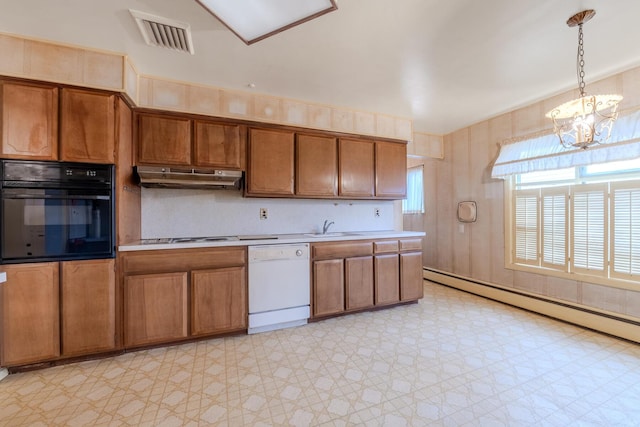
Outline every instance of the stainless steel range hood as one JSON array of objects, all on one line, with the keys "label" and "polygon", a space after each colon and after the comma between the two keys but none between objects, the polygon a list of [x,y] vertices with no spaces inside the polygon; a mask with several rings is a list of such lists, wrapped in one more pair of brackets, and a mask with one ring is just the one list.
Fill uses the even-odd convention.
[{"label": "stainless steel range hood", "polygon": [[224,189],[241,189],[242,171],[199,168],[160,166],[135,166],[134,171],[139,179],[142,186],[156,188]]}]

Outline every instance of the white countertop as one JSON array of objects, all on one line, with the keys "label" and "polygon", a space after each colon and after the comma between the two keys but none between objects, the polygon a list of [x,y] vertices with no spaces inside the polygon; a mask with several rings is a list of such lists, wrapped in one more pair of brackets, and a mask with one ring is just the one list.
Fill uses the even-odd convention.
[{"label": "white countertop", "polygon": [[214,247],[285,244],[294,243],[314,243],[330,241],[359,240],[420,237],[426,236],[424,232],[404,231],[396,231],[391,230],[385,231],[344,232],[330,233],[323,236],[310,233],[259,235],[245,236],[232,236],[227,240],[205,241],[194,242],[152,243],[151,244],[139,242],[119,246],[117,250],[123,252],[128,251],[195,248]]}]

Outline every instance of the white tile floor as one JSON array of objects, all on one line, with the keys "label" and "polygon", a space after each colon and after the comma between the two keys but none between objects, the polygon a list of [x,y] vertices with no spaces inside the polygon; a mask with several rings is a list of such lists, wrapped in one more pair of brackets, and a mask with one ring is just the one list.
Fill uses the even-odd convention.
[{"label": "white tile floor", "polygon": [[418,304],[332,319],[297,328],[254,335],[232,337],[126,354],[122,356],[13,375],[0,382],[0,425],[14,426],[91,425],[181,426],[186,425],[269,425],[504,426],[640,426],[640,346],[563,323],[425,281],[425,298]]}]

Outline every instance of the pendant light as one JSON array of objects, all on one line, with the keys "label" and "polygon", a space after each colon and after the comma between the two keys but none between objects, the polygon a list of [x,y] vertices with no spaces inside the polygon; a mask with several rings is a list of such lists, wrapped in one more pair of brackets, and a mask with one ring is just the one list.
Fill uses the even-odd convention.
[{"label": "pendant light", "polygon": [[562,104],[548,112],[545,116],[552,120],[554,125],[554,132],[559,138],[561,144],[566,148],[574,148],[586,149],[594,144],[606,142],[610,138],[612,127],[618,116],[617,110],[619,102],[624,98],[620,95],[587,95],[585,88],[583,25],[596,15],[594,10],[585,10],[570,17],[566,24],[570,27],[578,27],[577,75],[578,79],[579,98]]}]

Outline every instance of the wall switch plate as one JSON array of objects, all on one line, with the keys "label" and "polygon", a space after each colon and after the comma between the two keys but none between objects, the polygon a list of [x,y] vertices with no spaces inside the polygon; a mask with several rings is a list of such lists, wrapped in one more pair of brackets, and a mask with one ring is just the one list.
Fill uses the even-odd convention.
[{"label": "wall switch plate", "polygon": [[260,215],[260,220],[266,220],[268,217],[268,212],[266,208],[260,208],[259,217]]},{"label": "wall switch plate", "polygon": [[376,217],[380,217],[381,215],[380,210],[379,208],[375,208],[374,211],[374,216]]}]

